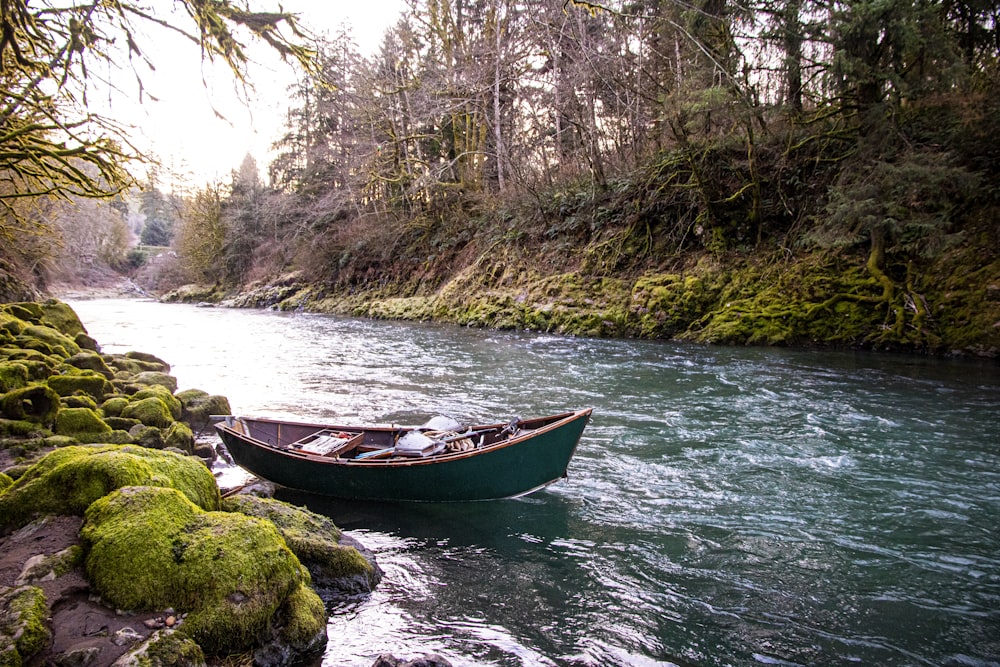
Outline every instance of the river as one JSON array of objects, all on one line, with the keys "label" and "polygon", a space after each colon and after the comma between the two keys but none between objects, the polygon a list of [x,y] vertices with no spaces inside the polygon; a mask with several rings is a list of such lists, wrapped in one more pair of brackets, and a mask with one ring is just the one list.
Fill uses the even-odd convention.
[{"label": "river", "polygon": [[181,386],[226,395],[236,413],[356,422],[422,423],[429,415],[447,414],[465,421],[495,421],[591,406],[595,411],[565,480],[523,499],[466,504],[356,504],[286,493],[280,497],[327,514],[374,551],[387,576],[373,594],[331,605],[325,666],[369,666],[382,651],[405,657],[436,651],[456,665],[963,665],[1000,665],[1000,369],[996,363],[843,352],[707,347],[662,342],[599,340],[302,314],[208,308],[114,299],[69,301],[106,352],[141,350],[169,361]]}]

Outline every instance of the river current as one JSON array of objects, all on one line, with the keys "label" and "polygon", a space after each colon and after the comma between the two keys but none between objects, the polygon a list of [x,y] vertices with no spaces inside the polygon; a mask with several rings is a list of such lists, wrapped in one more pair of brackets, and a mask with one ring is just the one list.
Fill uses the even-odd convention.
[{"label": "river current", "polygon": [[168,360],[181,386],[226,395],[236,413],[346,422],[418,424],[439,413],[470,422],[506,420],[592,406],[595,411],[565,480],[523,499],[465,504],[357,504],[285,492],[279,497],[327,514],[373,551],[387,576],[372,594],[330,605],[329,642],[321,666],[368,666],[384,651],[406,658],[435,651],[457,665],[698,665],[1000,665],[1000,364],[863,353],[708,347],[661,342],[584,339],[326,316],[166,305],[145,300],[70,300],[105,352],[144,351]]}]

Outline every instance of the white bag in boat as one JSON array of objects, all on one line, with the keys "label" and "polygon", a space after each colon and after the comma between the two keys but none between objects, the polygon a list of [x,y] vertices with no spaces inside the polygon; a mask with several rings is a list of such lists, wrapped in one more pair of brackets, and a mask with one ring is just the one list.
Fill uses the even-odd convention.
[{"label": "white bag in boat", "polygon": [[417,431],[410,431],[400,437],[395,446],[394,451],[396,455],[416,457],[420,457],[427,456],[438,453],[445,448],[445,443],[434,440]]},{"label": "white bag in boat", "polygon": [[419,428],[423,431],[444,431],[459,432],[465,429],[458,421],[450,417],[442,415],[437,415],[430,419]]}]

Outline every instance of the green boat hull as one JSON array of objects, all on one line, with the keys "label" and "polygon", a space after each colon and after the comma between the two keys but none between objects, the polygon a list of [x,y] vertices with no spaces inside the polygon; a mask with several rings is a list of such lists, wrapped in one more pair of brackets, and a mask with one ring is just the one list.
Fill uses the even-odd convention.
[{"label": "green boat hull", "polygon": [[[399,437],[406,430],[389,428],[365,428],[300,424],[270,420],[245,420],[241,428],[219,423],[216,428],[236,464],[257,476],[288,488],[345,499],[408,501],[471,501],[514,497],[533,492],[566,476],[568,466],[591,414],[588,410],[523,421],[524,430],[514,437],[468,452],[449,453],[419,458],[394,457],[381,459],[331,458],[289,449],[284,441],[310,429],[337,429],[363,433],[365,440],[375,443]],[[281,436],[282,429],[299,429],[291,436]],[[473,429],[499,429],[503,424]]]}]

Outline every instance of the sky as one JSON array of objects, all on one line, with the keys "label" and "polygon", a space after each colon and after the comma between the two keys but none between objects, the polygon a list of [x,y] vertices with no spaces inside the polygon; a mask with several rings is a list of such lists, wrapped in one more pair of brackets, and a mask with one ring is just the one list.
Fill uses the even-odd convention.
[{"label": "sky", "polygon": [[[226,181],[248,152],[254,157],[264,178],[272,144],[280,135],[288,104],[287,89],[296,79],[296,71],[262,46],[255,55],[256,62],[249,67],[249,79],[256,90],[250,93],[249,107],[238,95],[231,75],[223,64],[203,65],[197,45],[159,32],[146,35],[145,52],[154,64],[156,70],[142,75],[144,94],[140,104],[137,85],[126,78],[119,86],[125,93],[112,95],[102,102],[108,106],[108,116],[133,127],[129,134],[137,148],[157,155],[167,169],[188,174],[192,180],[188,185],[195,188],[217,180]],[[349,26],[362,53],[368,56],[376,52],[386,29],[396,21],[405,6],[403,0],[366,0],[359,2],[316,0],[281,0],[282,9],[299,15],[300,23],[317,35],[334,35],[341,25]],[[259,0],[251,6],[260,11],[277,9],[279,0]],[[174,189],[164,177],[159,185],[164,189]]]}]

